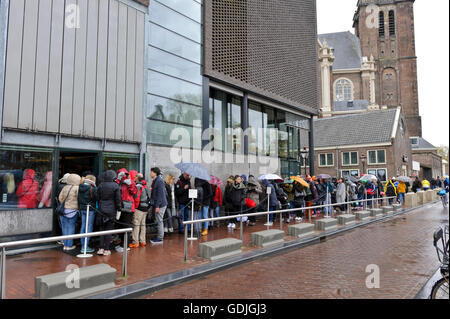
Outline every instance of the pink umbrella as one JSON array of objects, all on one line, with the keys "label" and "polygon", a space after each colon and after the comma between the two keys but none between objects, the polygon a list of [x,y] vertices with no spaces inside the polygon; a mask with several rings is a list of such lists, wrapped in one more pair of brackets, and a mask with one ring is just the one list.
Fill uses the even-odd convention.
[{"label": "pink umbrella", "polygon": [[223,184],[222,180],[217,177],[213,175],[210,175],[211,179],[210,179],[209,183],[213,185],[219,186],[223,185]]}]

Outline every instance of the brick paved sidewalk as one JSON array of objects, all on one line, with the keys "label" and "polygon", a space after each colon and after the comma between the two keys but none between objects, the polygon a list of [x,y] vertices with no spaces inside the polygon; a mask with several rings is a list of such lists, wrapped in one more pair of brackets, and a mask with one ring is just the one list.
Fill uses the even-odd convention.
[{"label": "brick paved sidewalk", "polygon": [[[269,257],[206,276],[206,277],[156,292],[143,298],[218,299],[226,298],[230,299],[283,298],[304,299],[314,298],[321,299],[328,298],[413,299],[439,266],[435,250],[432,244],[432,234],[441,223],[448,222],[448,210],[443,208],[439,202],[430,209],[422,209],[384,221],[350,231],[319,244],[313,245],[275,256]],[[368,289],[365,284],[368,274],[365,267],[370,264],[377,264],[380,270],[380,289]]]},{"label": "brick paved sidewalk", "polygon": [[[7,298],[33,298],[34,288],[34,277],[64,271],[69,264],[75,264],[81,267],[101,263],[106,263],[117,269],[116,286],[123,286],[142,281],[159,276],[208,263],[209,262],[198,257],[198,243],[228,237],[239,238],[239,229],[229,232],[225,225],[220,228],[210,231],[209,235],[196,242],[189,242],[188,262],[183,262],[183,255],[184,235],[171,234],[165,238],[163,245],[155,246],[149,245],[145,248],[132,249],[128,256],[128,278],[120,278],[122,262],[122,254],[114,253],[110,256],[97,256],[87,259],[79,259],[63,252],[59,249],[55,249],[7,257],[6,270],[6,278]],[[250,233],[266,229],[263,220],[253,227],[244,226],[244,251],[254,250],[256,248],[250,247]],[[296,240],[296,238],[285,236],[286,241]],[[433,208],[433,216],[439,213],[439,209]],[[272,229],[279,229],[279,224],[275,223]],[[303,262],[299,268],[303,269],[307,263]],[[312,249],[319,246],[315,245],[308,248]],[[411,214],[420,214],[419,211]],[[285,231],[287,227],[285,223],[284,227]]]}]

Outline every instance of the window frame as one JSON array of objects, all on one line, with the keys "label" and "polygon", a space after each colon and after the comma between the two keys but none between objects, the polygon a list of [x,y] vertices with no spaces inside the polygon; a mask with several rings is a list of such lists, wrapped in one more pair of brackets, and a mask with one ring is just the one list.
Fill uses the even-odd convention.
[{"label": "window frame", "polygon": [[[333,89],[334,101],[337,102],[353,101],[354,99],[354,86],[353,82],[349,79],[344,77],[337,78],[333,85]],[[345,99],[345,91],[343,87],[342,91],[343,89],[342,93],[343,99],[338,100],[337,97],[338,96],[337,91],[337,87],[340,81],[345,81],[349,83],[350,85],[350,99]]]},{"label": "window frame", "polygon": [[[367,170],[367,174],[370,174],[374,175],[379,179],[378,171],[380,170],[384,170],[386,173],[386,180],[379,180],[382,182],[387,182],[388,180],[388,169],[386,168],[370,168]],[[373,174],[368,171],[375,171],[376,173],[377,174]]]},{"label": "window frame", "polygon": [[[334,154],[332,153],[320,153],[322,154],[318,154],[318,161],[319,167],[334,167],[335,161]],[[321,165],[320,157],[322,156],[323,154],[325,157],[325,161],[326,165]],[[328,160],[328,155],[332,155],[332,163],[333,164],[329,165]]]},{"label": "window frame", "polygon": [[[368,150],[366,156],[367,154],[367,161],[368,165],[383,165],[387,164],[387,160],[386,155],[387,153],[385,149],[378,149],[374,150]],[[384,151],[384,155],[385,161],[383,162],[379,162],[378,157],[378,151]],[[376,154],[376,162],[370,162],[370,158],[369,153],[371,152],[375,152]]]},{"label": "window frame", "polygon": [[[341,162],[342,166],[348,167],[353,166],[359,166],[359,152],[357,151],[350,151],[346,152],[342,152],[341,155]],[[356,153],[357,154],[356,156],[357,160],[356,164],[353,164],[351,160],[351,155],[352,153]],[[349,154],[349,164],[345,164],[344,161],[344,154],[348,154],[347,153]]]},{"label": "window frame", "polygon": [[351,172],[353,171],[357,171],[358,173],[357,177],[358,176],[362,176],[359,174],[361,174],[361,170],[359,169],[342,169],[340,172],[341,178],[345,177],[343,176],[343,172],[348,172],[350,177],[351,175],[352,177]]}]

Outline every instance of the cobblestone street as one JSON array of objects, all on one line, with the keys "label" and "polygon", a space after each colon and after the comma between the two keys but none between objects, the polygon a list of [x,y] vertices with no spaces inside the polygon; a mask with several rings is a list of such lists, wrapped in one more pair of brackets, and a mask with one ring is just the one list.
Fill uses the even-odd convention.
[{"label": "cobblestone street", "polygon": [[[143,298],[180,298],[191,299],[228,298],[232,299],[251,298],[403,298],[412,299],[434,273],[439,266],[435,250],[432,244],[432,234],[439,225],[448,221],[448,209],[444,209],[439,202],[430,207],[418,209],[413,212],[351,231],[318,244],[259,260],[210,275],[197,280],[156,292]],[[380,270],[380,289],[370,289],[366,288],[366,278],[371,273],[366,273],[366,266],[371,264],[378,265]]]}]

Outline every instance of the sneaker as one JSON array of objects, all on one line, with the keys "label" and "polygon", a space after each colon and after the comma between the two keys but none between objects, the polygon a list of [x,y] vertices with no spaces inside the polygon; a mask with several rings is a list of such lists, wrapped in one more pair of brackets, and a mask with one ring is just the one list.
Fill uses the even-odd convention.
[{"label": "sneaker", "polygon": [[140,245],[138,246],[142,247],[146,247],[146,243],[144,242],[145,243],[140,243]]},{"label": "sneaker", "polygon": [[174,229],[172,228],[167,229],[169,230],[169,233],[173,233]]},{"label": "sneaker", "polygon": [[65,250],[68,251],[74,250],[76,247],[75,245],[71,247],[65,247]]},{"label": "sneaker", "polygon": [[201,234],[203,236],[209,235],[208,234],[208,230],[206,229],[205,228]]},{"label": "sneaker", "polygon": [[105,250],[103,254],[103,256],[107,256],[111,255],[111,251],[109,250]]},{"label": "sneaker", "polygon": [[[86,253],[91,253],[95,252],[95,249],[88,247],[86,249]],[[84,253],[84,248],[82,248],[81,251],[81,253]]]},{"label": "sneaker", "polygon": [[273,226],[273,222],[270,222],[266,225],[269,226]]},{"label": "sneaker", "polygon": [[138,248],[139,246],[139,244],[135,244],[133,243],[128,246],[131,248]]},{"label": "sneaker", "polygon": [[[123,253],[124,250],[122,246],[116,246],[115,249],[118,253],[119,252]],[[127,251],[130,251],[130,249],[128,246]]]},{"label": "sneaker", "polygon": [[100,249],[97,251],[97,255],[104,255],[105,251],[104,249]]},{"label": "sneaker", "polygon": [[156,238],[155,238],[150,241],[153,245],[163,244],[163,240]]},{"label": "sneaker", "polygon": [[57,241],[58,246],[59,245],[63,245],[63,241]]},{"label": "sneaker", "polygon": [[232,229],[235,229],[236,227],[235,223],[232,223],[231,226]]},{"label": "sneaker", "polygon": [[164,227],[164,232],[167,233],[168,233],[168,228],[166,227]]},{"label": "sneaker", "polygon": [[232,223],[229,223],[227,227],[230,228],[232,228]]}]

